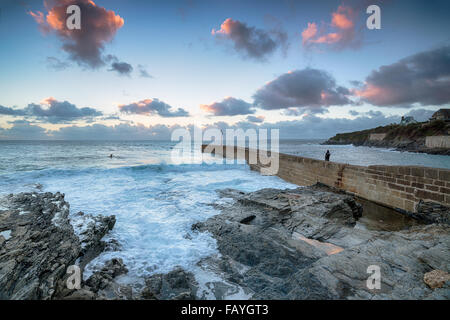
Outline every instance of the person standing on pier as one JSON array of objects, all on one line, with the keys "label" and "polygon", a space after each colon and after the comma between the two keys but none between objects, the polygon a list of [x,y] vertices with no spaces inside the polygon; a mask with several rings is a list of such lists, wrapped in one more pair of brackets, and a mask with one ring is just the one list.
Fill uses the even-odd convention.
[{"label": "person standing on pier", "polygon": [[325,161],[329,161],[330,159],[330,155],[331,155],[329,150],[327,150],[325,156]]}]

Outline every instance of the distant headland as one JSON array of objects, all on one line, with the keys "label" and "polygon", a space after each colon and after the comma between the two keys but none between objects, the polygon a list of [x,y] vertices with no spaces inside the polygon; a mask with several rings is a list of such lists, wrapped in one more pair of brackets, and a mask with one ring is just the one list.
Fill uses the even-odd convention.
[{"label": "distant headland", "polygon": [[417,122],[411,117],[402,117],[402,121],[398,124],[391,124],[361,131],[346,133],[339,133],[322,144],[329,145],[337,145],[352,144],[356,146],[367,146],[391,148],[401,151],[407,151],[433,154],[450,155],[450,109],[441,109],[433,114],[429,121],[423,122]]}]

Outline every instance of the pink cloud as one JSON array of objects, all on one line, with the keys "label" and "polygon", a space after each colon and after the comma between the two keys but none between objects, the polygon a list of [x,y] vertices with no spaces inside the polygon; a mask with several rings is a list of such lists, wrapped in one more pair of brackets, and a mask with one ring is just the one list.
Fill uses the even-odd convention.
[{"label": "pink cloud", "polygon": [[[104,65],[102,54],[105,44],[111,41],[114,37],[116,33],[124,24],[124,19],[111,10],[98,6],[92,0],[62,0],[58,1],[50,0],[45,0],[44,5],[47,11],[46,15],[39,11],[35,12],[29,11],[28,14],[33,17],[43,32],[47,33],[53,31],[59,36],[63,43],[62,49],[69,54],[71,59],[75,61],[79,64],[94,68]],[[69,30],[66,26],[67,15],[66,10],[68,6],[74,4],[80,7],[82,15],[80,30]]]},{"label": "pink cloud", "polygon": [[314,23],[308,23],[308,27],[302,32],[303,44],[307,43],[310,39],[312,39],[316,36],[317,32],[317,27],[316,23],[312,22]]},{"label": "pink cloud", "polygon": [[355,21],[357,16],[355,12],[352,8],[340,4],[337,11],[332,13],[331,23],[327,24],[323,23],[319,31],[316,22],[308,23],[308,27],[304,29],[302,33],[302,42],[305,47],[309,48],[318,44],[322,44],[331,46],[335,49],[343,49],[349,47],[356,48],[360,46],[360,38],[361,34],[356,31]]},{"label": "pink cloud", "polygon": [[212,29],[211,33],[212,35],[221,34],[229,35],[234,31],[232,30],[237,29],[239,28],[241,23],[230,18],[228,18],[221,24],[221,28],[218,30]]},{"label": "pink cloud", "polygon": [[30,11],[28,11],[27,14],[28,14],[38,23],[40,31],[45,34],[49,32],[50,32],[50,28],[45,22],[45,17],[43,13],[39,11],[34,12]]},{"label": "pink cloud", "polygon": [[354,24],[352,20],[354,18],[354,14],[353,10],[349,7],[339,6],[337,12],[332,13],[332,25],[338,28],[343,30],[351,28],[355,27],[354,26]]}]

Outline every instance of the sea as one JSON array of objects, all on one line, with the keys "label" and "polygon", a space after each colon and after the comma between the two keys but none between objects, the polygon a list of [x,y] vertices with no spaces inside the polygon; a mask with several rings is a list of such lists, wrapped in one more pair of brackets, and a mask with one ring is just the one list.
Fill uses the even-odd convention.
[{"label": "sea", "polygon": [[[215,240],[210,234],[191,231],[191,225],[220,213],[210,204],[228,200],[219,198],[216,189],[233,188],[245,191],[254,191],[264,188],[296,188],[297,186],[286,182],[275,176],[263,176],[251,170],[245,162],[240,161],[230,164],[206,154],[200,155],[194,151],[190,156],[180,151],[176,142],[164,141],[0,141],[0,196],[26,191],[61,192],[70,204],[70,216],[80,211],[95,215],[115,215],[117,220],[115,227],[105,240],[114,240],[120,245],[117,249],[104,252],[86,267],[85,278],[101,267],[104,262],[112,258],[122,258],[129,270],[128,279],[140,278],[156,273],[167,272],[179,265],[187,270],[194,270],[201,259],[218,253]],[[326,150],[330,150],[332,161],[361,165],[417,165],[450,169],[450,157],[446,156],[399,152],[394,150],[347,145],[333,146],[321,145],[322,140],[281,140],[279,146],[280,152],[323,160]]]}]

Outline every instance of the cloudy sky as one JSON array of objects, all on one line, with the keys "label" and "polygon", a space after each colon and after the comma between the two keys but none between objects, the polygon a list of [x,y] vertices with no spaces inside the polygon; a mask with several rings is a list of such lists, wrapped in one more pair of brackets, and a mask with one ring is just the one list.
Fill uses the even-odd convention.
[{"label": "cloudy sky", "polygon": [[[230,128],[279,128],[281,138],[327,138],[335,133],[365,129],[398,121],[402,115],[412,115],[418,120],[426,120],[433,112],[450,105],[450,5],[450,1],[372,0],[324,1],[264,0],[229,1],[201,0],[158,1],[84,0],[2,0],[0,4],[0,139],[169,139],[172,129],[192,126]],[[381,7],[381,30],[366,28],[367,7],[373,3]],[[74,3],[81,9],[81,30],[68,30],[66,8]]]}]

